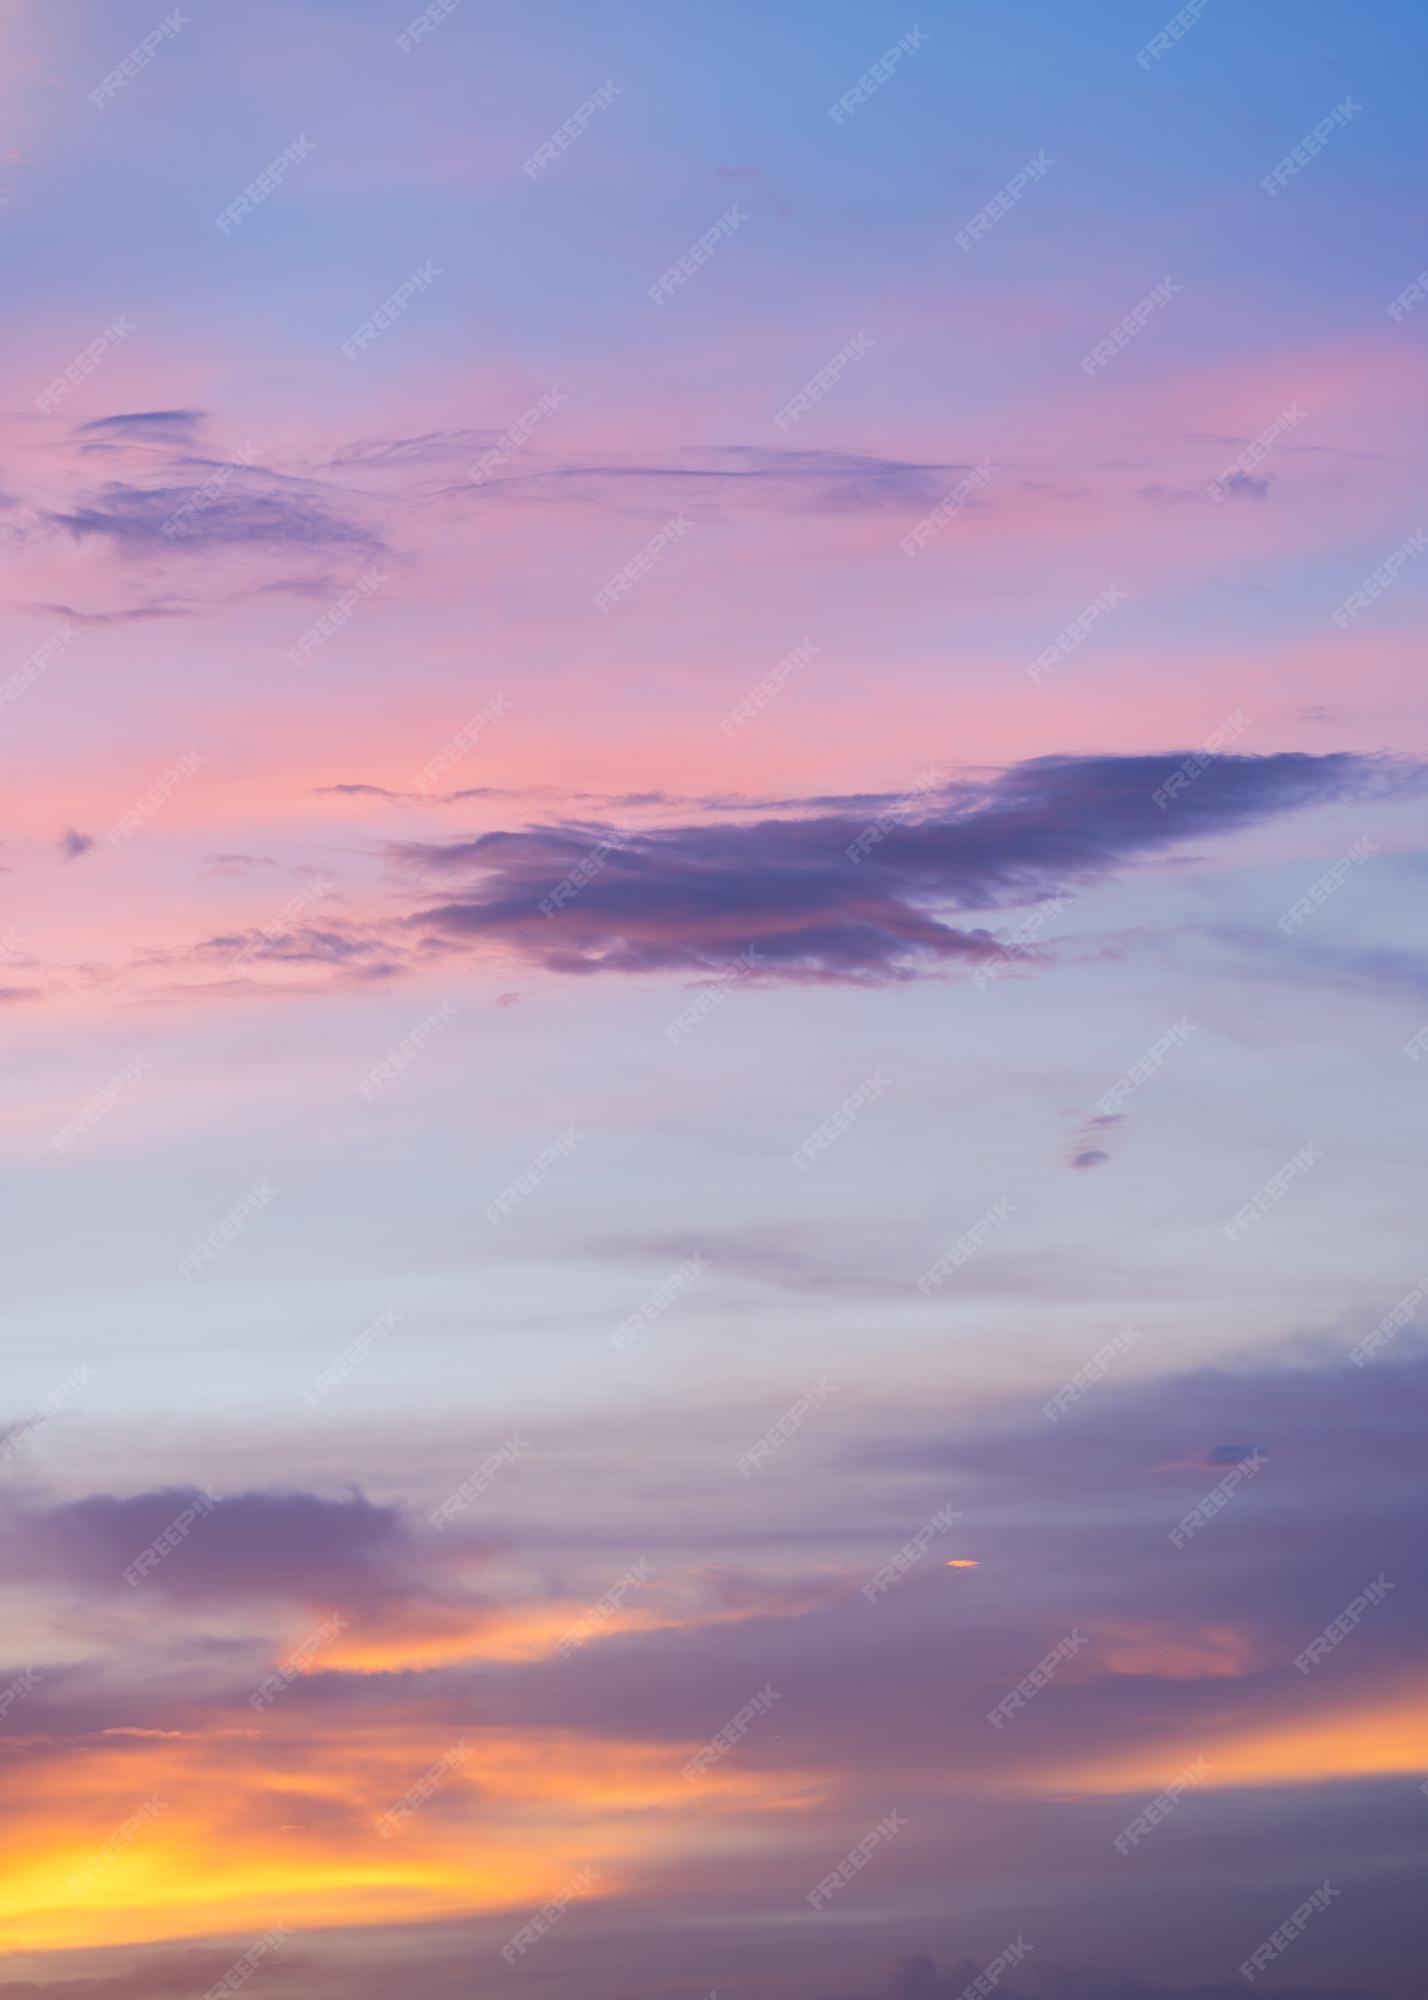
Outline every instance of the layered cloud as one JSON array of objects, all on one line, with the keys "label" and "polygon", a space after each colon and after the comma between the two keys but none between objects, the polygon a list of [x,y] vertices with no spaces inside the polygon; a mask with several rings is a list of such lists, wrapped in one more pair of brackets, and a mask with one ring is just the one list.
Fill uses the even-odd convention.
[{"label": "layered cloud", "polygon": [[[1136,1382],[1094,1378],[1052,1418],[1006,1399],[963,1421],[896,1429],[870,1411],[793,1468],[762,1471],[770,1546],[751,1565],[707,1560],[732,1539],[727,1503],[688,1436],[676,1481],[687,1518],[641,1544],[597,1530],[555,1587],[542,1536],[513,1533],[500,1556],[465,1527],[438,1535],[418,1507],[297,1493],[235,1494],[201,1516],[136,1586],[120,1571],[199,1497],[179,1490],[10,1507],[0,1551],[12,1581],[66,1609],[67,1658],[42,1656],[6,1714],[7,1746],[47,1806],[0,1830],[10,1862],[9,1916],[22,1946],[259,1930],[486,1914],[473,1948],[493,1954],[529,1912],[587,1866],[599,1880],[570,1926],[588,1952],[649,1901],[677,1898],[685,1926],[726,1914],[787,1943],[789,1995],[841,1994],[836,1937],[852,1935],[872,1972],[896,1921],[917,1991],[942,1992],[926,1957],[954,1958],[968,1922],[990,1958],[1004,1923],[1043,1953],[1026,1995],[1075,1994],[1098,1928],[1178,1923],[1183,1887],[1237,1854],[1233,1915],[1247,1951],[1287,1910],[1303,1871],[1357,1888],[1321,1948],[1326,1977],[1353,1993],[1356,1953],[1379,1980],[1390,1971],[1353,1826],[1362,1809],[1403,1830],[1419,1785],[1424,1580],[1413,1484],[1428,1362],[1412,1351],[1365,1369],[1298,1365]],[[837,1931],[814,1922],[805,1893],[894,1807],[906,1826],[847,1888]],[[68,1878],[144,1798],[164,1806],[80,1898]],[[1121,1855],[1112,1839],[1179,1771],[1206,1765],[1174,1814]],[[912,1915],[927,1884],[951,1868],[975,1886],[985,1917]],[[1254,1450],[1265,1461],[1178,1544],[1171,1533]],[[1186,1967],[1210,1996],[1236,1971],[1201,1940]],[[558,1453],[537,1436],[524,1476],[561,1482]],[[384,1834],[387,1810],[438,1765],[439,1781]],[[839,1527],[828,1502],[853,1482],[865,1520]],[[1310,1642],[1338,1633],[1305,1670]]]},{"label": "layered cloud", "polygon": [[[1421,9],[1210,10],[1181,37],[1114,6],[928,34],[851,9],[652,10],[640,29],[572,0],[523,11],[364,0],[186,9],[7,9],[3,221],[17,323],[0,432],[0,528],[16,635],[0,678],[8,783],[0,852],[10,1342],[0,1383],[0,2000],[171,2000],[238,1987],[253,1940],[287,1932],[250,1984],[270,2000],[986,2000],[1418,2000],[1425,1728],[1421,1148],[1425,1055],[1422,613]],[[1366,107],[1270,199],[1262,177],[1322,115],[1332,70]],[[1237,1968],[1326,1882],[1338,1893],[1251,1987]]]}]

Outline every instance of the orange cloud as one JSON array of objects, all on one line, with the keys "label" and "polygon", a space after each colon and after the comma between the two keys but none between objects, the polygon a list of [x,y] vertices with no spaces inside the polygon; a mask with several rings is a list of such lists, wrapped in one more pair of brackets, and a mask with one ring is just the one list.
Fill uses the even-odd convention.
[{"label": "orange cloud", "polygon": [[680,1768],[696,1745],[617,1742],[553,1730],[526,1735],[435,1727],[375,1710],[326,1737],[311,1734],[311,1719],[274,1712],[265,1732],[217,1729],[200,1735],[111,1730],[80,1750],[28,1745],[38,1805],[0,1830],[0,1924],[14,1949],[169,1940],[283,1922],[299,1928],[449,1917],[510,1909],[513,1926],[580,1868],[596,1865],[595,1896],[616,1893],[642,1863],[719,1844],[727,1816],[805,1810],[818,1791],[810,1777],[712,1771],[694,1801]]},{"label": "orange cloud", "polygon": [[1028,1782],[1036,1790],[1053,1787],[1100,1795],[1156,1791],[1178,1770],[1202,1755],[1209,1766],[1206,1788],[1327,1783],[1331,1780],[1421,1773],[1428,1701],[1419,1690],[1357,1709],[1322,1712],[1305,1719],[1269,1726],[1230,1728],[1215,1720],[1191,1738],[1182,1735],[1125,1753],[1064,1767]]}]

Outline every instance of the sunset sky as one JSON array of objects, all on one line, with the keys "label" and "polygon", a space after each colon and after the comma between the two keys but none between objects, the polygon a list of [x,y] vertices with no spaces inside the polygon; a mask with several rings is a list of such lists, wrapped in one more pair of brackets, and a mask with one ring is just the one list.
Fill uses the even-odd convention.
[{"label": "sunset sky", "polygon": [[0,2000],[516,2000],[1368,2000],[1419,2000],[1428,1728],[1421,1486],[1425,1426],[1428,797],[1425,11],[1402,0],[1094,0],[821,0],[31,0],[0,20],[0,224],[9,304],[0,439],[5,1365],[0,1382]]}]

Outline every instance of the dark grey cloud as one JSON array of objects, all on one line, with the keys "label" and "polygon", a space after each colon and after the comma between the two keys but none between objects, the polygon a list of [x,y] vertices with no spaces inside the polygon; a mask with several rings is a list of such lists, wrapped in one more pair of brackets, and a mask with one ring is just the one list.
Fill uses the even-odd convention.
[{"label": "dark grey cloud", "polygon": [[334,467],[374,469],[378,470],[443,462],[477,453],[495,443],[502,434],[500,429],[455,428],[402,437],[373,437],[356,440],[335,450],[325,462]]},{"label": "dark grey cloud", "polygon": [[391,966],[391,951],[378,940],[328,927],[298,925],[284,929],[251,929],[214,935],[200,941],[193,949],[196,959],[327,965],[347,968]]},{"label": "dark grey cloud", "polygon": [[[105,538],[123,553],[193,555],[228,547],[345,548],[374,551],[382,545],[377,534],[337,511],[329,500],[274,482],[248,468],[238,468],[227,484],[204,493],[198,484],[141,486],[121,481],[108,482],[89,502],[47,517],[77,540]],[[192,504],[202,492],[202,505]]]},{"label": "dark grey cloud", "polygon": [[65,830],[58,843],[61,854],[67,859],[76,859],[91,851],[96,845],[94,838],[71,827]]},{"label": "dark grey cloud", "polygon": [[174,409],[119,414],[91,421],[79,427],[75,435],[81,439],[93,439],[103,442],[111,441],[168,444],[189,444],[205,413],[191,409]]},{"label": "dark grey cloud", "polygon": [[[411,1524],[397,1509],[371,1502],[358,1493],[336,1501],[305,1492],[257,1491],[224,1496],[177,1488],[119,1496],[98,1494],[40,1509],[22,1508],[11,1496],[0,1513],[0,1568],[11,1577],[62,1583],[88,1593],[128,1597],[139,1591],[191,1604],[264,1599],[367,1606],[417,1588]],[[182,1538],[134,1585],[125,1581],[124,1571],[187,1510],[196,1510]]]},{"label": "dark grey cloud", "polygon": [[[755,947],[762,978],[871,982],[903,979],[1000,955],[1001,948],[983,923],[953,924],[948,916],[984,917],[1089,882],[1197,839],[1223,834],[1299,808],[1392,793],[1422,783],[1419,768],[1349,753],[1219,757],[1182,797],[1174,814],[1158,809],[1153,794],[1184,760],[1178,752],[1155,756],[1038,758],[985,780],[950,783],[877,809],[848,807],[736,825],[706,823],[632,829],[597,822],[488,833],[463,842],[398,844],[396,856],[433,880],[455,880],[457,892],[428,906],[410,921],[427,934],[467,942],[500,941],[560,973],[676,971],[695,975],[719,970]],[[550,915],[541,906],[568,879],[578,885]]]},{"label": "dark grey cloud", "polygon": [[154,620],[189,617],[194,615],[192,606],[176,601],[156,600],[132,607],[98,611],[83,611],[64,603],[41,603],[30,606],[32,610],[68,619],[85,626],[105,627]]},{"label": "dark grey cloud", "polygon": [[470,492],[487,500],[496,495],[560,490],[563,494],[602,503],[643,490],[663,494],[667,502],[730,502],[741,499],[760,505],[827,511],[926,508],[941,499],[955,480],[973,469],[970,463],[902,460],[862,452],[742,445],[689,448],[660,461],[628,462],[608,460],[527,470],[521,465],[478,486],[452,486],[450,493]]},{"label": "dark grey cloud", "polygon": [[1218,482],[1225,493],[1232,497],[1260,501],[1266,498],[1270,490],[1271,482],[1268,477],[1237,470]]},{"label": "dark grey cloud", "polygon": [[1107,1163],[1112,1156],[1108,1149],[1109,1135],[1124,1122],[1125,1113],[1103,1113],[1091,1116],[1083,1121],[1073,1139],[1067,1163],[1074,1170],[1088,1170]]}]

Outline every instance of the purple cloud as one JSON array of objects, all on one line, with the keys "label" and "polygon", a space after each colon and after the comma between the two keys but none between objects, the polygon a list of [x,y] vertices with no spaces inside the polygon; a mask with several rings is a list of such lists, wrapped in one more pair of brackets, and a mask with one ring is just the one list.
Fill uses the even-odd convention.
[{"label": "purple cloud", "polygon": [[410,921],[429,935],[467,941],[498,940],[557,972],[715,972],[754,947],[768,979],[882,982],[1000,955],[1000,947],[987,928],[951,924],[948,914],[987,914],[1085,883],[1197,837],[1225,833],[1291,810],[1419,783],[1419,770],[1349,753],[1219,757],[1171,815],[1157,809],[1152,795],[1183,760],[1173,753],[1159,756],[1045,757],[1015,766],[987,782],[955,782],[862,816],[851,809],[735,825],[707,823],[632,831],[591,823],[485,834],[464,842],[400,844],[397,856],[431,876],[459,878],[459,893],[424,909]]}]

